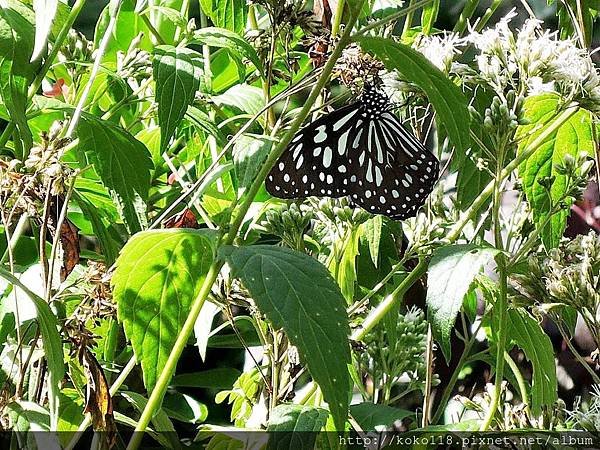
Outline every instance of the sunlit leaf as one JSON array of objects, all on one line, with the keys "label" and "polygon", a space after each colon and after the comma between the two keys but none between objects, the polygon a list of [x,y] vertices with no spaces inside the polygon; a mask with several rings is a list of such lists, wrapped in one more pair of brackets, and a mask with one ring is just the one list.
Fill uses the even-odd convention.
[{"label": "sunlit leaf", "polygon": [[428,283],[426,302],[428,306],[428,318],[431,324],[434,336],[439,343],[446,360],[449,361],[451,354],[450,342],[451,332],[465,296],[469,290],[471,284],[478,273],[500,251],[491,247],[484,247],[468,244],[442,246],[435,250],[430,262],[428,272]]},{"label": "sunlit leaf", "polygon": [[280,247],[261,245],[243,247],[224,247],[221,254],[230,265],[234,276],[238,277],[250,292],[258,307],[276,327],[284,329],[291,343],[297,347],[311,374],[320,387],[339,429],[343,429],[347,413],[350,382],[347,366],[350,362],[348,339],[349,330],[345,302],[337,286],[324,266],[314,259],[302,253]]},{"label": "sunlit leaf", "polygon": [[[557,246],[565,230],[570,208],[562,208],[548,220],[548,216],[558,200],[562,198],[566,191],[566,176],[557,172],[556,167],[567,154],[577,158],[578,152],[586,152],[590,157],[594,155],[595,147],[593,132],[592,116],[590,112],[580,109],[565,123],[548,137],[527,160],[519,166],[519,176],[522,180],[524,192],[533,212],[534,223],[539,230],[544,246],[549,249]],[[516,137],[520,139],[518,151],[522,152],[533,140],[537,138],[543,125],[553,119],[559,112],[560,98],[555,94],[543,94],[535,97],[528,97],[524,103],[525,120],[529,123],[518,128]],[[549,192],[540,182],[541,178],[552,178]],[[565,199],[567,205],[574,199]]]},{"label": "sunlit leaf", "polygon": [[206,230],[173,229],[143,232],[135,235],[127,242],[118,259],[112,281],[119,320],[123,322],[126,335],[131,342],[137,361],[141,362],[146,388],[151,391],[171,352],[175,341],[188,315],[192,303],[198,292],[213,259],[213,243],[214,235]]}]

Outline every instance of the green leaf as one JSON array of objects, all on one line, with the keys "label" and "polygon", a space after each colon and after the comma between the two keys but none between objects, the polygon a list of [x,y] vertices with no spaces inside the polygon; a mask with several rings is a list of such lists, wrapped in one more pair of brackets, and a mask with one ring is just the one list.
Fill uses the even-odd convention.
[{"label": "green leaf", "polygon": [[457,152],[464,155],[470,144],[469,126],[470,116],[467,107],[467,101],[460,89],[449,80],[447,76],[436,67],[420,53],[410,47],[385,38],[361,36],[357,39],[364,51],[372,53],[380,59],[389,70],[397,70],[409,81],[419,86],[425,93],[437,113],[437,118],[444,127]]},{"label": "green leaf", "polygon": [[202,56],[198,53],[189,49],[170,46],[157,46],[154,51],[153,68],[153,76],[156,83],[156,100],[158,104],[158,117],[161,130],[161,151],[165,151],[170,140],[174,134],[177,126],[184,116],[188,106],[193,102],[195,95],[199,88],[203,74],[202,65]]},{"label": "green leaf", "polygon": [[257,69],[262,72],[263,68],[259,58],[254,48],[248,42],[239,35],[226,29],[211,27],[198,30],[194,33],[192,42],[198,44],[205,44],[214,47],[225,48],[239,57],[244,57],[251,61]]},{"label": "green leaf", "polygon": [[347,366],[351,362],[348,341],[349,328],[345,302],[337,286],[324,266],[309,256],[286,248],[264,245],[256,245],[247,247],[223,247],[220,255],[225,258],[231,267],[234,276],[239,277],[256,302],[258,307],[276,327],[284,329],[291,343],[297,347],[313,378],[319,385],[330,408],[337,427],[343,431],[347,413],[350,382]]},{"label": "green leaf", "polygon": [[356,265],[356,259],[359,254],[359,250],[360,232],[359,228],[353,228],[347,239],[338,242],[338,244],[343,246],[339,251],[339,260],[336,258],[331,258],[330,269],[340,287],[342,294],[349,304],[354,299],[355,285],[357,280]]},{"label": "green leaf", "polygon": [[217,96],[212,97],[213,102],[220,106],[226,105],[228,106],[232,106],[248,114],[255,115],[259,113],[263,108],[265,104],[264,99],[264,95],[262,89],[258,87],[245,84],[240,84],[232,87],[222,94]]},{"label": "green leaf", "polygon": [[[566,191],[566,176],[559,174],[556,170],[556,165],[562,161],[566,154],[576,157],[579,152],[587,152],[589,156],[594,156],[595,148],[593,133],[592,116],[590,112],[580,109],[564,124],[549,136],[528,159],[521,164],[518,171],[526,197],[533,213],[534,222],[540,233],[543,244],[548,249],[556,247],[565,230],[570,208],[563,208],[548,220],[548,216],[555,205],[564,195]],[[522,152],[533,140],[537,138],[543,125],[554,118],[557,114],[560,103],[559,96],[549,93],[527,98],[524,104],[525,118],[529,124],[520,126],[517,131],[517,139],[520,139],[518,152]],[[544,177],[554,177],[549,191],[538,182]]]},{"label": "green leaf", "polygon": [[77,128],[79,143],[77,147],[77,156],[83,166],[91,164],[104,184],[109,190],[118,208],[120,214],[131,232],[141,231],[146,225],[146,203],[151,180],[150,173],[152,167],[152,161],[149,153],[145,146],[123,129],[115,125],[88,114],[83,114]]},{"label": "green leaf", "polygon": [[0,95],[16,128],[18,139],[15,143],[17,154],[24,155],[28,152],[32,145],[32,135],[27,123],[26,113],[27,105],[27,91],[38,64],[30,63],[34,42],[34,27],[29,16],[30,12],[25,5],[13,0],[9,0],[0,7]]},{"label": "green leaf", "polygon": [[237,139],[233,147],[232,154],[238,181],[238,187],[244,190],[251,186],[270,151],[273,144],[273,140],[267,136],[244,134]]},{"label": "green leaf", "polygon": [[360,426],[362,430],[366,432],[375,431],[382,431],[389,430],[396,421],[400,421],[408,417],[416,415],[413,412],[385,405],[364,402],[359,404],[350,406],[350,414]]},{"label": "green leaf", "polygon": [[241,35],[245,31],[248,13],[248,3],[244,0],[200,0],[200,6],[204,12],[216,26],[235,32]]},{"label": "green leaf", "polygon": [[0,267],[0,277],[4,278],[7,282],[20,289],[32,302],[37,312],[37,318],[45,356],[47,362],[48,378],[48,391],[50,422],[50,429],[56,430],[58,426],[59,409],[60,401],[60,388],[65,372],[65,368],[63,355],[62,340],[58,330],[58,321],[46,301],[34,293],[25,286],[15,277],[11,273]]},{"label": "green leaf", "polygon": [[211,334],[214,317],[221,311],[221,308],[207,299],[202,307],[197,319],[194,324],[194,334],[196,338],[196,343],[200,356],[203,361],[206,361],[206,351],[208,346],[208,342]]},{"label": "green leaf", "polygon": [[434,336],[439,343],[446,361],[450,360],[451,353],[450,342],[451,332],[457,316],[463,304],[463,300],[476,276],[480,271],[500,251],[491,247],[483,247],[471,244],[463,244],[459,245],[450,245],[436,249],[429,264],[426,302],[428,306],[428,319],[431,323]]},{"label": "green leaf", "polygon": [[379,249],[380,245],[382,228],[383,224],[383,217],[380,215],[375,215],[374,217],[368,220],[361,225],[365,236],[367,240],[370,254],[374,265],[377,269],[379,260]]},{"label": "green leaf", "polygon": [[73,192],[73,198],[87,219],[91,222],[94,234],[97,239],[107,266],[111,266],[115,261],[118,255],[119,248],[112,238],[107,227],[98,213],[97,207],[93,204],[82,194],[75,190]]},{"label": "green leaf", "polygon": [[316,408],[304,405],[290,404],[282,404],[273,409],[267,427],[267,432],[271,432],[267,446],[267,450],[281,450],[285,449],[296,450],[314,450],[317,433],[325,426],[329,415],[328,411],[320,408]]},{"label": "green leaf", "polygon": [[179,421],[194,424],[202,422],[208,417],[208,411],[207,407],[190,396],[179,392],[168,392],[163,400],[162,409],[166,412],[168,416]]},{"label": "green leaf", "polygon": [[130,339],[137,361],[141,362],[146,389],[150,392],[163,368],[186,318],[192,303],[198,292],[214,256],[213,241],[214,235],[205,230],[169,229],[165,230],[142,232],[133,236],[124,247],[117,261],[117,265],[112,281],[119,319],[123,322],[126,336]]},{"label": "green leaf", "polygon": [[439,12],[440,4],[440,0],[434,0],[427,5],[423,7],[421,18],[421,22],[422,30],[423,34],[429,35],[436,20]]},{"label": "green leaf", "polygon": [[61,393],[60,412],[58,427],[57,431],[59,431],[58,436],[63,448],[67,447],[73,435],[77,430],[85,417],[83,412],[85,408],[85,402],[76,389],[64,388]]},{"label": "green leaf", "polygon": [[557,386],[556,369],[553,346],[549,337],[543,330],[538,322],[525,310],[521,308],[508,310],[509,333],[508,335],[512,342],[523,350],[527,359],[531,362],[533,367],[531,399],[531,408],[534,415],[541,415],[543,406],[551,407],[557,399]]},{"label": "green leaf", "polygon": [[218,143],[224,143],[224,138],[222,132],[215,126],[214,121],[210,119],[208,115],[203,111],[193,106],[189,106],[187,109],[186,115],[195,126],[204,131],[207,135],[212,136],[216,139]]}]

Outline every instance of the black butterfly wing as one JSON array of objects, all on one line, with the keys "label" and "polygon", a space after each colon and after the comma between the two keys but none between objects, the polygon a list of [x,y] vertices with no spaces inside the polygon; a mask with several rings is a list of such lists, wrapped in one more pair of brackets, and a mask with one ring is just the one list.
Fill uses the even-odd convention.
[{"label": "black butterfly wing", "polygon": [[389,112],[384,112],[380,116],[365,123],[356,155],[356,160],[351,168],[358,182],[352,184],[350,196],[352,202],[374,214],[381,214],[399,220],[414,216],[432,190],[439,174],[439,165],[437,159],[410,133],[406,130],[395,115]]},{"label": "black butterfly wing", "polygon": [[310,196],[325,196],[337,198],[348,195],[350,182],[350,163],[348,155],[355,140],[361,140],[360,132],[362,121],[358,113],[361,105],[357,102],[338,109],[320,118],[301,129],[290,143],[268,175],[265,183],[267,191],[273,196],[286,199],[293,198],[302,198]]}]

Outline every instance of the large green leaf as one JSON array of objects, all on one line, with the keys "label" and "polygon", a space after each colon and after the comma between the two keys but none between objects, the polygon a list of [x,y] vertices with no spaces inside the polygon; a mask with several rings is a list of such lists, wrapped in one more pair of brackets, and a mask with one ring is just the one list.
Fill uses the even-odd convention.
[{"label": "large green leaf", "polygon": [[186,320],[191,304],[198,292],[213,259],[213,234],[205,230],[170,229],[142,232],[133,236],[124,247],[117,261],[117,265],[112,281],[119,319],[123,322],[126,336],[130,339],[137,361],[141,362],[145,386],[151,391],[169,356],[177,336]]},{"label": "large green leaf", "polygon": [[0,267],[0,277],[4,279],[25,294],[32,302],[36,310],[42,344],[47,363],[48,376],[48,393],[49,413],[50,417],[49,421],[51,430],[56,430],[58,426],[58,422],[60,399],[60,389],[65,370],[61,337],[58,331],[58,322],[55,315],[51,310],[47,302],[26,287],[15,277],[11,273]]},{"label": "large green leaf", "polygon": [[315,441],[318,433],[325,425],[329,415],[328,411],[320,408],[316,408],[304,405],[290,404],[283,404],[274,408],[269,419],[267,430],[270,434],[267,450],[313,450],[315,447]]},{"label": "large green leaf", "polygon": [[361,36],[357,39],[364,51],[372,53],[380,59],[389,70],[397,70],[409,81],[419,86],[426,94],[437,114],[437,118],[446,130],[447,134],[459,153],[463,156],[470,145],[469,127],[470,117],[467,107],[467,101],[459,88],[451,82],[447,76],[436,67],[420,53],[410,47],[385,38]]},{"label": "large green leaf", "polygon": [[532,364],[533,368],[531,400],[531,408],[534,415],[541,414],[543,406],[551,407],[557,399],[557,388],[556,367],[554,359],[554,352],[551,340],[538,323],[525,309],[508,310],[509,336],[512,343],[523,349],[526,357]]},{"label": "large green leaf", "polygon": [[200,0],[200,4],[205,14],[209,17],[215,26],[235,32],[241,35],[245,30],[248,13],[248,3],[244,0]]},{"label": "large green leaf", "polygon": [[152,161],[149,152],[145,146],[125,130],[115,125],[88,114],[83,114],[77,128],[79,143],[77,147],[77,155],[82,165],[91,164],[104,184],[109,190],[118,207],[120,213],[131,232],[139,231],[144,228],[147,222],[146,215],[146,203],[151,180]]},{"label": "large green leaf", "polygon": [[[557,172],[556,165],[562,161],[566,154],[576,157],[579,152],[587,152],[589,156],[593,156],[595,149],[593,133],[592,113],[582,109],[577,112],[564,124],[549,136],[528,159],[521,164],[518,171],[523,183],[523,189],[533,212],[534,223],[540,231],[542,242],[546,248],[553,248],[557,246],[566,227],[566,223],[569,212],[569,208],[564,208],[548,220],[548,215],[559,199],[565,195],[566,185],[566,176]],[[543,125],[554,118],[558,112],[560,99],[556,94],[548,93],[526,99],[524,103],[525,118],[529,124],[520,126],[517,131],[517,138],[521,139],[519,143],[518,151],[522,152],[533,140],[537,138]],[[554,177],[549,191],[541,185],[539,180],[546,177]]]},{"label": "large green leaf", "polygon": [[428,307],[428,319],[431,323],[434,336],[439,343],[447,362],[451,355],[450,342],[451,332],[458,314],[471,284],[478,273],[500,250],[490,247],[483,247],[471,244],[462,244],[460,245],[450,245],[436,249],[430,261],[428,272],[428,286],[426,300]]},{"label": "large green leaf", "polygon": [[245,247],[224,247],[221,254],[230,265],[234,276],[239,277],[256,302],[258,307],[276,327],[284,329],[291,343],[297,347],[311,374],[320,387],[329,405],[337,427],[342,431],[347,414],[350,382],[347,366],[350,362],[350,352],[348,342],[349,327],[344,300],[339,289],[324,266],[309,256],[286,248],[264,245],[256,245]]},{"label": "large green leaf", "polygon": [[17,152],[23,154],[29,151],[32,145],[32,136],[27,124],[26,114],[27,102],[27,91],[30,83],[34,76],[35,70],[38,65],[29,62],[33,51],[35,30],[30,17],[31,12],[20,2],[9,0],[0,6],[0,96],[9,113],[11,119],[15,124],[19,139],[15,142]]},{"label": "large green leaf", "polygon": [[385,405],[364,402],[359,404],[350,406],[350,413],[356,421],[365,432],[374,431],[383,431],[391,429],[396,421],[400,421],[408,417],[416,415],[413,412]]},{"label": "large green leaf", "polygon": [[193,43],[205,44],[213,47],[226,48],[235,55],[239,57],[244,57],[248,59],[253,63],[255,67],[262,71],[262,65],[254,48],[248,42],[239,35],[226,29],[220,28],[211,27],[198,30],[194,33],[193,39]]},{"label": "large green leaf", "polygon": [[184,116],[188,106],[193,102],[195,95],[199,88],[203,72],[202,67],[202,56],[198,53],[189,49],[170,46],[157,46],[154,51],[153,68],[153,74],[156,85],[156,100],[158,104],[158,117],[161,128],[161,151],[165,151],[166,147],[174,133],[178,124]]}]

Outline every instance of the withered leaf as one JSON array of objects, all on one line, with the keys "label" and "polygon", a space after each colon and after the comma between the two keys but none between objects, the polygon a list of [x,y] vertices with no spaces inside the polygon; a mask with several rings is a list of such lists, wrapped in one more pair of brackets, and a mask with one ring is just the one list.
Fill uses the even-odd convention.
[{"label": "withered leaf", "polygon": [[173,216],[164,222],[164,228],[189,228],[198,229],[199,227],[196,216],[192,210],[187,208],[181,212]]},{"label": "withered leaf", "polygon": [[80,363],[82,364],[87,381],[86,398],[84,413],[90,412],[94,431],[100,431],[105,438],[108,448],[112,448],[116,442],[116,428],[113,415],[113,406],[108,384],[103,371],[100,365],[93,354],[85,346],[79,350]]}]

